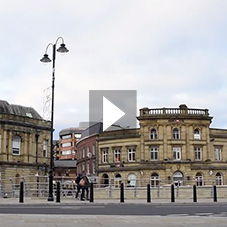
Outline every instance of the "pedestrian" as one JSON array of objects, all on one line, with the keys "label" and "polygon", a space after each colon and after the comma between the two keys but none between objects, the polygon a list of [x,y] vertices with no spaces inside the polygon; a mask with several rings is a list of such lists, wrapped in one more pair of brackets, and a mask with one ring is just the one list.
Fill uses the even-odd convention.
[{"label": "pedestrian", "polygon": [[87,176],[85,171],[84,170],[82,177],[82,178],[79,184],[82,186],[81,201],[85,201],[85,190],[86,192],[86,200],[89,200],[89,189],[90,185],[89,180]]},{"label": "pedestrian", "polygon": [[82,178],[82,174],[80,173],[79,173],[76,178],[76,179],[75,183],[76,181],[77,190],[75,198],[77,199],[78,197],[78,195],[80,191],[82,188],[83,187],[79,184]]}]

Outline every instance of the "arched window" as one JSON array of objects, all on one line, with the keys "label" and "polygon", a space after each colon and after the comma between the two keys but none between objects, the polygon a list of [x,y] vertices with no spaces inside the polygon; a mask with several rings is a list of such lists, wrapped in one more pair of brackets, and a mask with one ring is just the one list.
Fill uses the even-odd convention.
[{"label": "arched window", "polygon": [[101,184],[103,187],[107,187],[109,184],[109,176],[107,174],[103,174],[101,180]]},{"label": "arched window", "polygon": [[21,138],[18,136],[14,136],[12,142],[12,154],[15,155],[20,155],[20,150],[21,142]]},{"label": "arched window", "polygon": [[173,136],[173,139],[180,139],[180,132],[178,128],[174,128],[172,132]]},{"label": "arched window", "polygon": [[137,179],[136,175],[133,173],[132,173],[128,175],[127,187],[136,187]]},{"label": "arched window", "polygon": [[196,182],[197,186],[203,186],[204,184],[204,179],[202,173],[198,172],[196,175]]},{"label": "arched window", "polygon": [[116,174],[114,178],[114,185],[115,187],[119,187],[122,181],[122,178],[120,174]]},{"label": "arched window", "polygon": [[173,180],[175,185],[178,186],[182,185],[184,180],[184,178],[182,172],[178,171],[176,171],[173,175]]},{"label": "arched window", "polygon": [[156,173],[152,173],[151,178],[151,187],[158,187],[160,183],[159,175]]},{"label": "arched window", "polygon": [[153,128],[153,129],[150,130],[150,139],[153,140],[154,140],[158,139],[157,130]]},{"label": "arched window", "polygon": [[216,175],[216,185],[223,185],[223,179],[222,174],[218,172]]},{"label": "arched window", "polygon": [[194,132],[194,139],[196,140],[200,140],[201,139],[200,130],[199,129],[195,129]]}]

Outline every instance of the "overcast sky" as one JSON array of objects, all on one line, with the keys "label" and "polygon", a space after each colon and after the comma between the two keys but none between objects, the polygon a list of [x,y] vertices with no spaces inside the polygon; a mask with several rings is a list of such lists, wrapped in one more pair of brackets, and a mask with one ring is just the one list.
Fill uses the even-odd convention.
[{"label": "overcast sky", "polygon": [[[69,52],[63,56],[58,53],[56,63],[55,111],[54,116],[55,138],[58,138],[58,134],[61,129],[71,127],[77,127],[79,122],[88,121],[89,101],[89,90],[128,89],[137,90],[137,109],[145,107],[153,108],[176,107],[184,103],[190,108],[209,109],[210,115],[214,117],[211,127],[218,128],[227,128],[227,0],[107,0],[41,0],[37,1],[25,0],[2,0],[0,7],[0,32],[1,36],[0,75],[0,99],[10,102],[8,103],[34,107],[43,117],[43,102],[44,90],[52,84],[52,64],[47,65],[40,62],[48,43],[54,43],[59,36],[63,37]],[[48,48],[48,54],[52,56],[52,48]]]}]

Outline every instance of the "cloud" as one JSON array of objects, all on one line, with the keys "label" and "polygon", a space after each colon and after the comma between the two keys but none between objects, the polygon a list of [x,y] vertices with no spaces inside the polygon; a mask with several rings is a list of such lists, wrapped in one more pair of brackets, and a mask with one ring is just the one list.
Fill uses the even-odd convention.
[{"label": "cloud", "polygon": [[[1,51],[0,79],[1,83],[0,98],[9,102],[34,107],[42,116],[43,108],[43,91],[52,84],[52,63],[44,67],[40,60],[48,43],[54,43],[59,36],[63,37],[70,52],[63,57],[57,53],[56,65],[55,92],[55,106],[54,123],[56,130],[55,137],[62,128],[78,126],[79,122],[88,120],[89,90],[99,89],[136,89],[138,96],[138,109],[144,107],[177,107],[182,103],[194,108],[208,108],[214,119],[211,127],[226,127],[227,119],[224,113],[227,111],[226,99],[227,73],[226,65],[227,59],[226,55],[227,51],[226,41],[227,1],[200,0],[202,1],[188,0],[157,1],[149,0],[97,1],[87,0],[83,1],[65,0],[34,1],[22,0],[17,2],[10,0],[1,4],[0,15]],[[47,53],[52,57],[52,49],[50,48]]]}]

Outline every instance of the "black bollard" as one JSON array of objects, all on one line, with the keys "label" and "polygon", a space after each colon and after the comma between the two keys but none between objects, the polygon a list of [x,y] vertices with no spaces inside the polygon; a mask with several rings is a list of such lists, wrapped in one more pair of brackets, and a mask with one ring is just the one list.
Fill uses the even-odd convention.
[{"label": "black bollard", "polygon": [[151,201],[151,193],[150,184],[147,184],[147,203],[150,203]]},{"label": "black bollard", "polygon": [[60,187],[60,183],[58,180],[57,184],[56,193],[56,203],[60,203],[60,195],[61,191]]},{"label": "black bollard", "polygon": [[213,201],[216,202],[217,202],[217,188],[215,184],[213,187]]},{"label": "black bollard", "polygon": [[19,203],[24,203],[24,182],[22,182],[24,181],[20,182],[20,192]]},{"label": "black bollard", "polygon": [[172,184],[171,187],[171,202],[175,202],[175,195],[174,188],[174,184]]},{"label": "black bollard", "polygon": [[197,192],[196,185],[193,185],[193,202],[197,202]]},{"label": "black bollard", "polygon": [[124,203],[124,185],[125,184],[121,183],[120,188],[120,202]]},{"label": "black bollard", "polygon": [[90,202],[94,202],[94,193],[93,184],[91,181],[90,188]]}]

